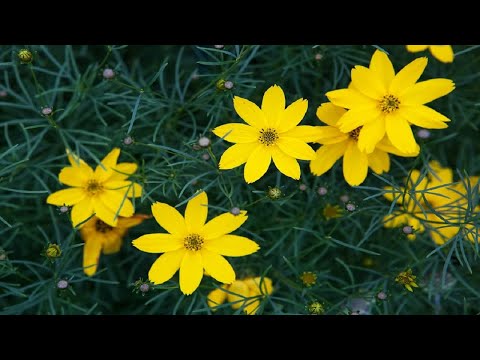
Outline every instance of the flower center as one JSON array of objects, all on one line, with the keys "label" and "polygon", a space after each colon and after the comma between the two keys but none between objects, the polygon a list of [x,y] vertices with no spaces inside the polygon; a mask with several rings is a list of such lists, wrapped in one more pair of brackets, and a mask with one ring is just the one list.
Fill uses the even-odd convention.
[{"label": "flower center", "polygon": [[98,219],[95,224],[96,231],[98,232],[105,233],[110,231],[114,228],[113,227],[109,225],[102,221],[103,220]]},{"label": "flower center", "polygon": [[380,101],[380,107],[381,111],[388,114],[393,112],[394,111],[399,109],[400,101],[398,98],[392,95],[385,95]]},{"label": "flower center", "polygon": [[87,192],[88,192],[92,195],[94,195],[103,190],[103,185],[98,182],[95,180],[89,180],[87,184]]},{"label": "flower center", "polygon": [[267,146],[273,145],[279,138],[278,134],[276,130],[272,128],[268,128],[264,129],[260,130],[259,142]]},{"label": "flower center", "polygon": [[349,136],[356,141],[358,141],[359,134],[361,129],[362,129],[363,126],[361,126],[349,132]]},{"label": "flower center", "polygon": [[197,234],[188,234],[184,239],[184,245],[187,250],[196,251],[202,249],[204,242],[204,241],[203,237]]}]

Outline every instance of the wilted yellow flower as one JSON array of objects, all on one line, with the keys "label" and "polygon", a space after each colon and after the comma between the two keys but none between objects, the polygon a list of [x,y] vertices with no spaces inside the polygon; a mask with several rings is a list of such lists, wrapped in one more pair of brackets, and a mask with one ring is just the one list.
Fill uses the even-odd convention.
[{"label": "wilted yellow flower", "polygon": [[271,278],[265,277],[254,277],[256,278],[248,277],[242,280],[235,280],[232,284],[223,286],[210,292],[207,298],[208,305],[214,310],[216,306],[221,305],[226,301],[230,302],[233,309],[239,309],[243,307],[243,311],[248,315],[255,315],[259,308],[263,299],[274,291]]},{"label": "wilted yellow flower", "polygon": [[343,215],[343,211],[341,207],[339,205],[335,205],[327,204],[326,205],[323,210],[323,215],[327,221],[328,220],[335,218],[338,218],[342,216]]},{"label": "wilted yellow flower", "polygon": [[304,272],[300,275],[300,279],[305,287],[310,287],[316,284],[317,279],[317,275],[313,272],[307,271],[309,272]]},{"label": "wilted yellow flower", "polygon": [[412,286],[417,288],[419,287],[415,282],[416,276],[413,276],[411,268],[407,270],[402,272],[395,278],[395,281],[405,286],[405,287],[408,291],[413,292]]},{"label": "wilted yellow flower", "polygon": [[407,51],[412,52],[418,52],[423,51],[429,49],[432,55],[438,60],[444,63],[452,63],[454,59],[454,53],[451,45],[406,45]]}]

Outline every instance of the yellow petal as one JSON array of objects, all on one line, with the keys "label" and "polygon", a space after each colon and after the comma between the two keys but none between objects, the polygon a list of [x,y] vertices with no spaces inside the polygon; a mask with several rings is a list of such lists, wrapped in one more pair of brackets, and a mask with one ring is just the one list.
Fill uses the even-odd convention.
[{"label": "yellow petal", "polygon": [[331,91],[325,94],[330,101],[335,105],[343,108],[350,109],[373,109],[377,107],[378,101],[371,98],[352,88],[347,89],[343,89]]},{"label": "yellow petal", "polygon": [[429,175],[430,185],[429,187],[433,187],[438,185],[445,184],[453,182],[453,173],[452,169],[446,167],[442,167],[438,161],[430,161],[429,166],[431,170],[428,175]]},{"label": "yellow petal", "polygon": [[78,155],[67,150],[67,157],[69,161],[69,162],[73,168],[77,168],[87,175],[89,178],[93,177],[94,173],[92,168],[86,164],[84,160],[81,159]]},{"label": "yellow petal", "polygon": [[399,114],[390,114],[386,116],[385,123],[385,127],[388,138],[392,144],[395,147],[402,152],[407,153],[413,153],[417,151],[417,144],[414,137],[410,126],[407,120]]},{"label": "yellow petal", "polygon": [[143,193],[143,189],[142,186],[136,183],[132,182],[131,185],[130,189],[128,192],[127,196],[131,198],[133,197],[136,198],[141,197]]},{"label": "yellow petal", "polygon": [[228,256],[237,257],[249,255],[258,251],[260,247],[257,243],[247,238],[242,236],[232,235],[224,235],[214,239],[210,239],[205,241],[204,247],[212,252],[217,253],[221,255]]},{"label": "yellow petal", "polygon": [[[337,106],[332,103],[322,103],[317,109],[316,114],[320,121],[326,124],[331,126],[335,126],[340,118],[345,114],[346,110],[339,106]],[[349,89],[336,90],[346,97],[349,97],[349,92],[345,93],[340,91]],[[359,100],[360,104],[364,99],[363,94]],[[358,93],[352,93],[354,97]]]},{"label": "yellow petal", "polygon": [[229,292],[227,295],[228,302],[232,303],[231,305],[233,309],[238,309],[242,307],[245,303],[245,299],[249,297],[250,290],[246,284],[242,281],[236,280],[231,284],[229,288]]},{"label": "yellow petal", "polygon": [[191,295],[198,287],[203,277],[203,272],[204,266],[202,260],[202,256],[200,251],[186,251],[180,266],[180,289],[184,295]]},{"label": "yellow petal", "polygon": [[152,213],[156,220],[158,224],[168,232],[172,234],[178,235],[181,237],[187,233],[187,231],[184,218],[176,209],[169,205],[164,203],[156,202],[151,207]]},{"label": "yellow petal", "polygon": [[367,96],[375,100],[379,99],[385,95],[387,90],[383,82],[379,80],[379,77],[369,69],[363,66],[358,65],[352,69],[351,74],[352,83],[355,89]]},{"label": "yellow petal", "polygon": [[277,146],[286,154],[296,159],[305,160],[311,160],[315,159],[316,155],[314,150],[308,145],[304,142],[295,138],[280,137],[277,142]]},{"label": "yellow petal", "polygon": [[121,191],[117,190],[118,191],[112,190],[106,190],[98,195],[98,199],[115,214],[119,213],[117,216],[129,217],[134,214],[134,209],[131,201],[127,198],[126,194]]},{"label": "yellow petal", "polygon": [[275,165],[280,172],[287,176],[292,178],[296,180],[300,180],[300,167],[297,160],[290,156],[286,154],[281,150],[277,146],[272,151],[272,158]]},{"label": "yellow petal", "polygon": [[118,227],[125,228],[129,228],[141,224],[144,220],[149,219],[152,217],[150,215],[140,214],[136,214],[131,217],[126,218],[122,217],[118,219]]},{"label": "yellow petal", "polygon": [[430,50],[433,56],[438,60],[444,63],[452,63],[454,59],[454,53],[451,45],[430,45]]},{"label": "yellow petal", "polygon": [[378,149],[375,149],[372,153],[368,155],[368,162],[369,166],[374,172],[378,174],[382,174],[384,172],[388,172],[390,168],[390,159],[388,153]]},{"label": "yellow petal", "polygon": [[253,278],[245,279],[245,282],[250,289],[252,291],[256,293],[256,294],[269,295],[273,292],[273,288],[272,281],[270,278],[266,277],[257,277]]},{"label": "yellow petal", "polygon": [[235,273],[232,267],[226,259],[222,256],[214,252],[212,252],[206,249],[202,249],[201,252],[202,259],[205,270],[207,272],[216,280],[223,283],[227,284],[231,284],[235,279]]},{"label": "yellow petal", "polygon": [[93,203],[91,198],[87,197],[88,198],[85,198],[80,202],[73,206],[71,213],[71,218],[73,227],[76,227],[83,222],[93,215],[94,213]]},{"label": "yellow petal", "polygon": [[373,152],[377,144],[382,140],[385,135],[385,115],[381,115],[376,119],[375,119],[370,122],[365,124],[360,131],[358,139],[358,148],[363,152],[369,154]]},{"label": "yellow petal", "polygon": [[265,92],[262,101],[262,110],[266,116],[268,126],[272,126],[277,123],[285,108],[285,98],[283,90],[277,85],[273,85]]},{"label": "yellow petal", "polygon": [[256,141],[251,143],[243,143],[235,144],[227,149],[223,154],[220,160],[219,164],[219,168],[223,170],[232,169],[236,167],[240,166],[246,162],[251,154],[259,145]]},{"label": "yellow petal", "polygon": [[455,89],[455,85],[453,81],[448,79],[441,78],[437,78],[420,82],[415,84],[405,91],[401,99],[402,109],[404,105],[420,105],[425,104],[448,94]]},{"label": "yellow petal", "polygon": [[59,181],[63,184],[70,186],[77,187],[84,187],[90,178],[90,174],[88,172],[84,171],[79,167],[64,167],[59,174]]},{"label": "yellow petal", "polygon": [[116,253],[120,251],[123,240],[123,236],[126,231],[126,229],[113,228],[113,230],[105,233],[103,237],[103,241],[102,252],[104,254],[112,254]]},{"label": "yellow petal", "polygon": [[422,105],[418,106],[406,106],[399,109],[398,114],[402,117],[407,120],[411,123],[417,126],[430,129],[443,129],[449,127],[445,122],[451,121],[449,119],[434,110]]},{"label": "yellow petal", "polygon": [[114,148],[110,153],[105,156],[101,163],[103,167],[101,165],[97,165],[95,172],[95,177],[98,181],[102,182],[107,180],[114,173],[113,168],[116,168],[118,158],[120,154],[120,148]]},{"label": "yellow petal", "polygon": [[104,201],[97,197],[93,197],[92,199],[93,209],[97,217],[107,224],[113,227],[116,227],[117,225],[118,220],[118,216],[116,216],[116,212],[109,208],[104,202]]},{"label": "yellow petal", "polygon": [[383,87],[385,90],[389,88],[389,86],[395,75],[395,72],[392,64],[386,53],[380,50],[376,50],[372,57],[369,67],[372,73],[376,74],[377,78],[383,83]]},{"label": "yellow petal", "polygon": [[187,205],[185,212],[185,221],[188,231],[191,232],[198,233],[204,225],[206,221],[208,213],[208,198],[206,192],[202,191],[190,200]]},{"label": "yellow petal", "polygon": [[393,154],[398,156],[407,157],[417,157],[420,151],[420,148],[417,143],[417,145],[414,152],[412,153],[406,153],[402,152],[393,146],[390,141],[389,141],[387,136],[385,136],[376,146],[377,149]]},{"label": "yellow petal", "polygon": [[413,291],[412,287],[408,284],[406,284],[404,285],[407,290],[411,292],[413,292]]},{"label": "yellow petal", "polygon": [[390,84],[389,92],[394,95],[400,96],[406,90],[410,87],[415,84],[422,74],[427,64],[428,60],[426,57],[422,57],[416,59],[407,65],[401,70],[397,74]]},{"label": "yellow petal", "polygon": [[402,187],[398,188],[400,190],[394,189],[390,186],[386,186],[383,189],[387,192],[383,193],[383,195],[386,199],[392,202],[396,198],[397,198],[396,203],[398,204],[402,204],[403,198],[403,194],[405,193],[405,189]]},{"label": "yellow petal", "polygon": [[322,136],[323,132],[323,128],[331,128],[333,127],[321,126],[311,126],[301,125],[303,126],[298,126],[286,132],[282,133],[282,137],[283,136],[291,138],[296,138],[304,142],[314,142]]},{"label": "yellow petal", "polygon": [[244,170],[244,178],[247,183],[252,183],[256,181],[262,177],[268,170],[269,166],[271,162],[271,152],[269,148],[260,144],[250,155],[246,163]]},{"label": "yellow petal", "polygon": [[348,145],[344,155],[343,162],[343,171],[344,177],[348,184],[352,186],[356,186],[361,184],[365,179],[367,175],[368,171],[368,159],[367,155],[359,150],[357,144],[352,141]]},{"label": "yellow petal", "polygon": [[329,126],[318,126],[319,130],[319,135],[315,141],[318,143],[323,144],[333,144],[341,142],[346,140],[350,138],[349,137],[348,133],[342,133],[337,127]]},{"label": "yellow petal", "polygon": [[241,211],[239,215],[234,215],[230,213],[224,213],[214,218],[205,224],[202,230],[202,233],[206,240],[210,239],[214,239],[232,232],[239,228],[248,218],[246,211]]},{"label": "yellow petal", "polygon": [[268,126],[264,112],[254,103],[246,99],[236,96],[235,96],[233,100],[234,107],[236,112],[246,123],[258,129]]},{"label": "yellow petal", "polygon": [[183,248],[177,250],[165,253],[158,258],[153,264],[148,274],[149,279],[152,283],[156,284],[161,284],[171,279],[180,267],[181,263],[187,251]]},{"label": "yellow petal", "polygon": [[257,142],[259,137],[259,131],[255,128],[251,126],[243,124],[231,123],[219,126],[212,130],[217,136],[222,138],[227,141],[234,143],[246,143]]},{"label": "yellow petal", "polygon": [[222,284],[222,288],[219,288],[212,291],[208,294],[207,299],[207,303],[210,308],[215,308],[215,307],[224,303],[227,297],[227,292],[223,290],[227,286]]},{"label": "yellow petal", "polygon": [[135,173],[138,167],[137,164],[133,163],[128,163],[124,162],[126,163],[118,163],[114,169],[112,174],[109,179],[111,181],[120,181],[125,180],[131,175]]},{"label": "yellow petal", "polygon": [[132,245],[141,251],[149,253],[160,253],[169,252],[180,249],[184,246],[183,241],[181,238],[173,236],[170,234],[156,233],[143,235],[132,241]]},{"label": "yellow petal", "polygon": [[386,228],[395,228],[409,224],[408,223],[408,221],[409,215],[398,212],[392,212],[394,213],[384,216],[383,220],[385,229]]},{"label": "yellow petal", "polygon": [[[246,301],[246,306],[245,304],[244,312],[248,315],[255,315],[257,312],[261,304],[261,303],[260,299],[251,299]],[[253,294],[249,294],[249,298],[250,297],[256,296]]]},{"label": "yellow petal", "polygon": [[350,110],[339,120],[338,124],[340,131],[345,133],[349,132],[374,120],[378,120],[382,114],[379,108],[375,108],[371,109],[356,109]]},{"label": "yellow petal", "polygon": [[290,104],[280,115],[278,122],[276,127],[279,132],[282,133],[292,129],[298,125],[304,117],[307,111],[308,107],[308,101],[302,98]]},{"label": "yellow petal", "polygon": [[88,276],[93,276],[96,272],[102,247],[102,243],[99,241],[95,241],[97,240],[93,238],[84,243],[83,256],[83,267],[84,273]]},{"label": "yellow petal", "polygon": [[316,159],[310,162],[310,169],[313,175],[319,176],[323,174],[327,171],[334,165],[336,161],[342,157],[344,153],[349,142],[341,142],[343,143],[322,146],[318,149],[316,153],[317,155]]},{"label": "yellow petal", "polygon": [[65,205],[70,206],[78,203],[84,199],[86,195],[86,193],[83,188],[69,188],[67,189],[60,190],[49,195],[46,200],[47,204],[59,206]]},{"label": "yellow petal", "polygon": [[412,52],[418,52],[426,50],[428,47],[428,45],[406,45],[407,51]]}]

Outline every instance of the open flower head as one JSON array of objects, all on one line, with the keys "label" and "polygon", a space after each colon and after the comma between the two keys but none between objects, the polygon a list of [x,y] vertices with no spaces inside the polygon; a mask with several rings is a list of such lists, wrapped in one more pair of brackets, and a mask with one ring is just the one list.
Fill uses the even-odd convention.
[{"label": "open flower head", "polygon": [[246,99],[237,96],[233,98],[234,107],[237,113],[247,124],[232,123],[216,127],[213,131],[216,135],[227,141],[235,144],[226,150],[220,159],[219,168],[223,170],[234,168],[245,164],[244,175],[246,183],[253,183],[262,177],[267,171],[272,160],[279,171],[285,175],[297,180],[300,178],[300,167],[297,159],[304,160],[311,160],[315,159],[315,153],[307,143],[316,140],[319,131],[314,126],[298,126],[306,113],[308,104],[307,100],[300,99],[292,103],[286,109],[286,102],[283,90],[275,84],[265,92],[261,107]]},{"label": "open flower head", "polygon": [[358,146],[360,150],[369,153],[373,152],[377,143],[381,141],[386,133],[392,145],[402,152],[407,153],[413,153],[417,151],[417,145],[411,129],[411,125],[429,129],[442,129],[447,127],[448,118],[436,111],[424,105],[453,91],[455,85],[451,80],[442,78],[431,79],[417,83],[427,64],[427,57],[419,58],[413,61],[396,74],[389,58],[383,51],[376,50],[372,57],[369,68],[358,65],[351,71],[351,84],[349,88],[330,91],[326,95],[333,104],[349,110],[337,121],[341,132],[348,133],[362,127],[358,136]]},{"label": "open flower head", "polygon": [[411,287],[416,287],[416,288],[420,287],[416,284],[415,280],[416,278],[417,277],[412,274],[412,269],[407,269],[406,271],[400,272],[396,278],[395,277],[395,281],[403,285],[408,291],[413,292],[413,288]]},{"label": "open flower head", "polygon": [[323,145],[316,152],[318,157],[310,162],[310,170],[315,175],[320,176],[333,167],[336,162],[343,157],[343,175],[348,184],[352,186],[360,185],[366,179],[369,166],[376,174],[381,174],[390,170],[390,162],[389,153],[407,157],[412,156],[417,156],[420,150],[417,144],[413,153],[404,153],[393,147],[389,140],[385,137],[379,142],[375,144],[375,148],[372,152],[368,153],[361,150],[358,145],[359,141],[359,136],[363,127],[360,126],[347,133],[340,132],[339,121],[348,111],[331,103],[323,103],[318,108],[316,113],[319,120],[328,125],[318,127],[317,131],[321,134],[315,141]]},{"label": "open flower head", "polygon": [[134,214],[134,208],[129,198],[142,196],[142,186],[126,179],[135,172],[138,166],[134,163],[116,163],[120,154],[120,149],[114,148],[101,162],[94,170],[76,155],[67,151],[68,159],[71,166],[65,167],[59,172],[59,182],[71,187],[49,194],[46,203],[58,206],[73,206],[71,213],[72,224],[75,227],[88,219],[94,214],[105,223],[113,227],[117,226],[118,216],[129,217]]},{"label": "open flower head", "polygon": [[258,244],[245,237],[229,234],[241,226],[247,219],[246,211],[241,211],[239,215],[234,215],[229,212],[220,215],[207,222],[208,206],[208,200],[206,192],[201,192],[188,202],[184,217],[174,208],[168,204],[157,202],[151,205],[152,213],[159,225],[169,233],[157,233],[144,235],[131,242],[135,247],[142,251],[150,253],[164,253],[153,264],[148,275],[150,280],[155,284],[161,284],[169,280],[179,269],[180,277],[180,289],[185,295],[190,295],[197,289],[204,275],[204,270],[215,279],[221,283],[230,284],[235,281],[235,272],[224,256],[238,257],[252,254],[259,249]]},{"label": "open flower head", "polygon": [[444,63],[452,63],[454,59],[454,53],[451,45],[406,45],[407,51],[415,53],[429,49],[432,55],[438,60]]},{"label": "open flower head", "polygon": [[88,276],[92,276],[96,273],[101,253],[106,254],[112,254],[120,251],[123,239],[129,228],[138,225],[146,219],[150,218],[149,215],[138,214],[128,218],[120,217],[117,222],[117,226],[113,227],[107,224],[99,218],[95,216],[88,220],[80,229],[80,235],[85,243],[83,253],[83,265],[84,273]]},{"label": "open flower head", "polygon": [[270,295],[273,291],[272,280],[267,277],[254,277],[256,278],[249,277],[242,280],[235,280],[232,284],[223,286],[210,292],[207,298],[208,305],[214,310],[217,306],[222,304],[226,301],[230,302],[233,309],[239,309],[243,307],[243,311],[248,315],[255,315],[266,295]]}]

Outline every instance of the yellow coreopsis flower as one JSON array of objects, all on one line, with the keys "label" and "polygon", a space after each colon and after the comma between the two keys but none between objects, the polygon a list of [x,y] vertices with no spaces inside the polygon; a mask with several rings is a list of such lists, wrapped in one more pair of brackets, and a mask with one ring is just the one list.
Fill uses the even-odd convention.
[{"label": "yellow coreopsis flower", "polygon": [[395,281],[405,286],[405,287],[408,291],[413,292],[413,288],[411,287],[416,287],[416,288],[420,287],[418,286],[415,281],[416,277],[415,274],[414,276],[411,269],[407,269],[406,271],[400,272],[396,278],[395,277]]},{"label": "yellow coreopsis flower", "polygon": [[444,63],[452,63],[454,59],[454,53],[451,45],[406,45],[407,51],[415,53],[429,49],[432,55],[438,60]]},{"label": "yellow coreopsis flower", "polygon": [[261,109],[255,104],[246,99],[237,96],[233,98],[234,107],[237,113],[248,125],[235,123],[218,126],[213,131],[216,135],[223,138],[227,141],[235,144],[226,150],[220,159],[219,168],[223,170],[235,168],[245,163],[244,176],[246,183],[253,183],[262,177],[267,171],[272,160],[279,171],[285,175],[297,180],[300,178],[300,169],[297,159],[304,160],[311,160],[315,159],[315,153],[307,143],[313,141],[317,138],[318,130],[312,126],[298,126],[306,113],[308,104],[307,100],[300,99],[286,107],[284,92],[279,86],[274,85],[264,93]]},{"label": "yellow coreopsis flower", "polygon": [[448,118],[434,110],[424,105],[451,92],[455,87],[454,83],[448,79],[437,78],[417,83],[427,64],[427,57],[419,58],[413,61],[396,74],[389,58],[384,52],[377,50],[372,57],[369,68],[357,65],[351,72],[351,87],[344,89],[330,91],[326,95],[333,104],[348,109],[338,122],[341,132],[348,133],[362,126],[358,136],[358,146],[361,152],[371,153],[375,150],[376,144],[380,142],[386,134],[392,145],[402,152],[411,154],[417,152],[417,145],[411,129],[411,124],[430,129],[442,129],[447,127]]},{"label": "yellow coreopsis flower", "polygon": [[134,214],[134,208],[129,198],[142,196],[142,186],[126,179],[136,171],[137,167],[135,163],[116,163],[120,153],[120,148],[114,148],[101,162],[94,170],[75,154],[67,152],[68,158],[71,166],[63,168],[59,174],[59,181],[72,188],[60,190],[49,195],[46,203],[58,206],[73,206],[71,213],[72,224],[75,227],[86,220],[94,214],[108,225],[113,227],[117,226],[118,216],[129,217]]},{"label": "yellow coreopsis flower", "polygon": [[248,238],[229,234],[238,228],[248,219],[246,210],[237,215],[226,213],[220,215],[206,223],[208,211],[208,200],[206,192],[201,192],[189,201],[186,208],[184,217],[174,208],[167,204],[158,202],[151,205],[152,213],[159,225],[167,230],[168,234],[160,233],[148,234],[140,237],[132,242],[135,247],[142,251],[150,253],[164,253],[153,264],[148,274],[149,280],[156,284],[161,284],[169,280],[180,269],[180,289],[184,294],[189,295],[195,291],[203,278],[204,270],[219,282],[230,284],[235,281],[235,273],[231,265],[223,256],[239,257],[252,254],[259,249],[258,244]]},{"label": "yellow coreopsis flower", "polygon": [[248,315],[255,315],[259,308],[262,300],[273,292],[272,280],[267,277],[254,277],[256,278],[249,277],[242,280],[237,280],[229,285],[221,285],[223,286],[210,292],[207,298],[208,305],[214,310],[216,306],[223,304],[227,299],[233,309],[239,309],[243,307],[243,311]]},{"label": "yellow coreopsis flower", "polygon": [[138,225],[150,216],[138,214],[128,218],[119,217],[116,228],[111,226],[95,216],[88,220],[80,229],[80,233],[82,238],[85,243],[83,253],[83,263],[84,273],[89,276],[95,275],[99,260],[100,254],[112,254],[120,251],[123,239],[129,228]]},{"label": "yellow coreopsis flower", "polygon": [[417,156],[420,150],[417,144],[415,152],[409,154],[401,152],[393,147],[385,136],[376,146],[373,152],[367,153],[360,150],[358,144],[362,126],[357,127],[348,133],[342,133],[340,130],[339,121],[348,111],[331,103],[323,103],[317,110],[317,115],[318,119],[329,126],[318,126],[320,135],[315,141],[323,145],[316,151],[318,157],[310,162],[310,169],[313,174],[319,176],[323,174],[331,168],[343,155],[343,171],[344,177],[348,184],[352,186],[360,185],[366,178],[369,166],[376,174],[381,174],[390,170],[390,160],[388,152],[401,156]]}]

